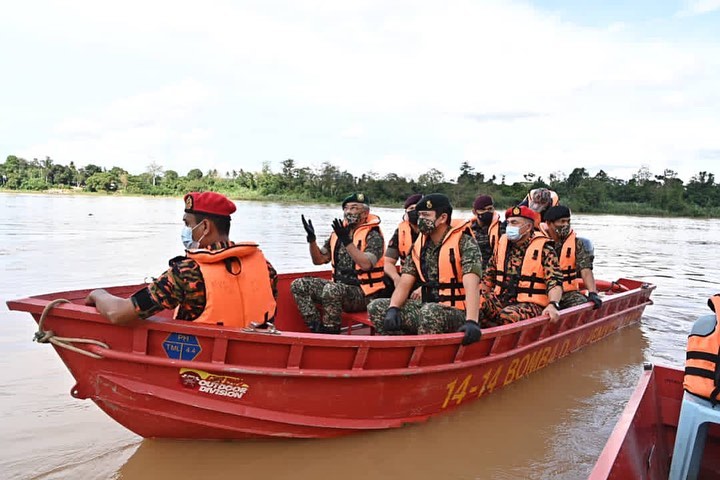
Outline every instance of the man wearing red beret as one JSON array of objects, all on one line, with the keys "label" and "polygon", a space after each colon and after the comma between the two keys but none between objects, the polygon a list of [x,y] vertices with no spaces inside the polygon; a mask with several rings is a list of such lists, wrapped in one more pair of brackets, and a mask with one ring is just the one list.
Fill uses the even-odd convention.
[{"label": "man wearing red beret", "polygon": [[471,220],[471,229],[480,249],[482,256],[482,262],[483,270],[485,270],[490,259],[494,254],[499,238],[505,231],[505,225],[500,220],[500,216],[495,210],[493,199],[490,195],[480,195],[474,200],[473,207],[473,217]]},{"label": "man wearing red beret", "polygon": [[[312,260],[315,265],[331,263],[333,268],[333,277],[331,281],[315,277],[305,277],[294,280],[291,285],[291,290],[299,310],[308,328],[315,333],[340,334],[342,312],[356,312],[365,311],[368,303],[384,289],[383,274],[383,263],[384,239],[379,226],[381,218],[369,213],[369,199],[364,193],[354,193],[342,201],[344,220],[335,219],[332,224],[333,232],[321,247],[317,245],[313,222],[301,216]],[[321,304],[323,308],[323,316],[318,309],[317,304]]]},{"label": "man wearing red beret", "polygon": [[129,298],[116,297],[101,289],[92,291],[86,299],[86,304],[95,305],[98,311],[113,323],[122,324],[139,319],[144,319],[164,309],[175,309],[174,319],[235,327],[244,327],[254,323],[268,328],[274,317],[276,309],[275,297],[276,273],[255,243],[247,242],[236,244],[229,240],[231,215],[236,209],[235,204],[223,195],[213,192],[192,192],[184,196],[185,207],[184,226],[181,237],[188,254],[170,260],[170,268],[159,277]]},{"label": "man wearing red beret", "polygon": [[505,214],[507,223],[506,232],[499,240],[496,253],[490,260],[483,277],[482,289],[483,293],[480,310],[481,324],[486,327],[512,323],[546,313],[554,323],[558,318],[559,302],[562,296],[562,274],[560,270],[557,255],[549,238],[535,229],[535,225],[539,223],[539,214],[525,205],[508,208]]}]

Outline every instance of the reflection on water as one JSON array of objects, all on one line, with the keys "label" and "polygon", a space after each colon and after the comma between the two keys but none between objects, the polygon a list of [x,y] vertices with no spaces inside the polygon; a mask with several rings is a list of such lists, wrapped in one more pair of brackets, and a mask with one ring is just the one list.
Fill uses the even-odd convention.
[{"label": "reflection on water", "polygon": [[[144,441],[107,418],[93,403],[70,398],[72,378],[49,346],[30,343],[35,326],[28,314],[7,311],[5,300],[46,292],[134,283],[165,270],[168,259],[182,252],[180,237],[182,205],[179,199],[90,197],[0,194],[0,207],[5,214],[0,226],[0,367],[0,470],[2,478],[111,478],[134,479],[167,478],[308,477],[385,478],[582,478],[588,474],[639,376],[643,360],[679,366],[683,361],[686,336],[692,319],[706,312],[705,299],[720,290],[708,266],[717,265],[720,222],[713,220],[641,218],[616,216],[578,216],[572,220],[578,233],[594,240],[597,278],[633,277],[659,285],[639,327],[632,326],[456,412],[411,427],[329,440],[275,440],[237,443],[205,442]],[[320,240],[329,235],[331,220],[342,213],[337,207],[238,202],[231,237],[238,240],[257,240],[278,271],[313,270],[307,248],[299,217],[302,212],[313,220]],[[382,217],[387,239],[402,215],[399,209],[373,209]],[[454,216],[467,216],[469,212],[457,211]]]}]

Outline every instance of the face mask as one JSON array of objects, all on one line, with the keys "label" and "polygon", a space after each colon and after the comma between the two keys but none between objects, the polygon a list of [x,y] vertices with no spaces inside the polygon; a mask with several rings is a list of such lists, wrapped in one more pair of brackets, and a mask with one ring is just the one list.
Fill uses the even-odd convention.
[{"label": "face mask", "polygon": [[435,220],[431,219],[423,218],[418,220],[418,228],[421,233],[428,235],[432,233],[435,229]]},{"label": "face mask", "polygon": [[570,225],[565,225],[558,227],[555,229],[558,236],[562,238],[566,238],[569,234],[571,229]]},{"label": "face mask", "polygon": [[515,241],[520,239],[522,235],[521,236],[520,227],[518,226],[508,226],[506,227],[506,231],[505,233],[508,239],[508,240]]},{"label": "face mask", "polygon": [[[185,249],[196,249],[199,245],[199,241],[195,242],[192,237],[192,231],[196,228],[201,224],[197,224],[195,227],[191,227],[185,226],[182,228],[181,235],[181,239]],[[205,236],[203,235],[200,240]]]},{"label": "face mask", "polygon": [[358,223],[360,219],[361,214],[359,213],[344,213],[344,217],[348,225],[353,225]]},{"label": "face mask", "polygon": [[418,223],[419,214],[417,211],[413,210],[408,212],[407,213],[407,218],[409,223],[415,225],[419,224]]},{"label": "face mask", "polygon": [[493,212],[484,212],[481,214],[477,216],[479,217],[477,217],[479,221],[480,222],[485,225],[489,225],[492,221],[493,217]]}]

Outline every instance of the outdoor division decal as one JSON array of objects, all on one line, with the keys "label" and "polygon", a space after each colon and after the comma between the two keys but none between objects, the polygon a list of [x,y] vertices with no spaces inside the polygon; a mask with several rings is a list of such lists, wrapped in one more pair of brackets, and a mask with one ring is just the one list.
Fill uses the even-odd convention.
[{"label": "outdoor division decal", "polygon": [[179,372],[179,379],[182,386],[189,389],[195,390],[202,394],[241,399],[249,391],[249,385],[243,382],[243,380],[237,377],[218,375],[196,369],[182,368]]}]

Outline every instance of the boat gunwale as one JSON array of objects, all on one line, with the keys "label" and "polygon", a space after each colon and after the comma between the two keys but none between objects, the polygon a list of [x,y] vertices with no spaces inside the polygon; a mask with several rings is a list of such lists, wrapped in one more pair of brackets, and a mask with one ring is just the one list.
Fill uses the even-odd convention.
[{"label": "boat gunwale", "polygon": [[[568,336],[580,334],[584,331],[636,310],[642,310],[653,301],[648,298],[642,302],[583,323],[579,323],[592,307],[590,303],[562,310],[560,321],[551,324],[547,315],[524,320],[513,324],[483,329],[483,339],[497,342],[503,337],[517,334],[522,336],[522,331],[545,326],[539,335],[548,335],[520,346],[516,345],[498,353],[492,353],[492,344],[487,354],[480,357],[464,360],[465,351],[472,348],[460,345],[461,333],[405,336],[329,335],[289,331],[279,335],[251,333],[229,328],[219,329],[213,326],[173,320],[152,318],[144,322],[119,328],[132,328],[147,336],[151,331],[204,336],[216,340],[227,340],[243,343],[264,343],[280,345],[316,348],[346,348],[357,349],[420,348],[424,347],[457,346],[453,361],[433,365],[419,366],[410,364],[400,367],[373,369],[352,367],[344,369],[322,369],[291,367],[247,367],[222,361],[202,362],[191,360],[178,360],[148,355],[143,352],[130,352],[110,350],[90,345],[85,348],[90,351],[114,360],[173,367],[202,368],[231,373],[278,376],[331,377],[364,377],[407,376],[465,369],[501,361],[513,356],[559,341]],[[57,305],[50,316],[111,325],[91,307],[75,303]],[[67,293],[79,295],[86,289],[27,298],[8,302],[9,307],[37,315],[53,299]],[[613,303],[623,297],[640,295],[643,288],[655,289],[654,285],[643,284],[633,289],[613,294]],[[568,323],[572,324],[571,328],[562,329]],[[569,320],[574,316],[577,320]]]}]

